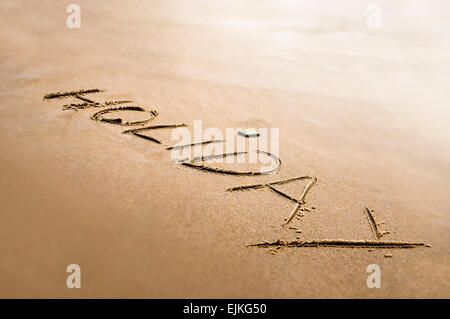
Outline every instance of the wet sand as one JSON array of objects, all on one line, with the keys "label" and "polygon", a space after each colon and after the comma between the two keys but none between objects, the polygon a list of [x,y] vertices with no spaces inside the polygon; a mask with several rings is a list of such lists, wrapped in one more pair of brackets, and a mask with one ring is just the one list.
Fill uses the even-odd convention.
[{"label": "wet sand", "polygon": [[[0,203],[0,297],[209,298],[405,298],[450,298],[450,254],[450,143],[448,75],[450,71],[449,3],[445,1],[378,1],[382,10],[382,29],[367,29],[367,1],[345,1],[336,8],[334,1],[244,1],[233,4],[225,1],[107,1],[81,1],[81,29],[69,29],[66,25],[66,4],[53,1],[5,1],[0,8],[0,116]],[[261,176],[233,176],[202,171],[170,161],[171,128],[149,134],[162,144],[121,132],[131,127],[90,119],[100,108],[64,109],[65,104],[83,102],[75,98],[43,99],[48,93],[97,88],[102,91],[83,95],[99,102],[124,100],[158,114],[151,125],[186,124],[190,130],[195,120],[203,120],[203,127],[232,128],[247,123],[258,127],[279,128],[280,168],[273,174]],[[66,266],[74,263],[81,266],[82,289],[66,288]],[[382,288],[369,290],[366,285],[368,264],[381,265]],[[406,249],[390,244],[380,248],[376,242],[429,244]],[[256,189],[229,191],[237,186],[261,184]],[[143,120],[131,111],[126,121]],[[304,176],[290,183],[271,183]],[[315,183],[303,194],[313,179]]]}]

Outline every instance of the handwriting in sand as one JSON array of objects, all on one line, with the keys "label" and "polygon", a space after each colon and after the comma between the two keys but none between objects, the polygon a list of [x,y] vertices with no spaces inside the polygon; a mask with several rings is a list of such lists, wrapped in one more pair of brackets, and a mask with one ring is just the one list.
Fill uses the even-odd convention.
[{"label": "handwriting in sand", "polygon": [[[100,110],[91,115],[92,120],[105,123],[123,126],[138,126],[138,127],[125,130],[122,134],[129,134],[157,144],[163,144],[156,138],[142,133],[163,129],[169,129],[188,126],[184,124],[171,124],[149,125],[159,114],[157,110],[147,110],[143,107],[134,105],[118,106],[116,105],[132,104],[132,100],[122,100],[98,102],[91,98],[91,94],[104,92],[99,89],[86,89],[63,92],[49,93],[44,96],[44,100],[72,98],[79,99],[78,103],[63,104],[63,110],[72,110],[76,111],[91,108],[99,108]],[[429,246],[422,243],[395,241],[382,241],[381,237],[389,232],[380,232],[371,210],[364,207],[363,212],[371,228],[374,238],[373,240],[332,240],[302,241],[298,240],[286,242],[280,240],[273,242],[265,242],[249,245],[249,247],[275,248],[288,247],[314,247],[367,248],[411,248],[423,246]],[[299,219],[306,212],[311,212],[305,205],[307,195],[318,181],[317,177],[301,176],[288,179],[262,184],[244,185],[231,188],[226,192],[247,191],[261,189],[268,189],[277,195],[291,202],[295,205],[291,213],[282,224],[283,228],[290,225],[295,219]],[[199,160],[195,158],[179,162],[181,165],[206,172],[227,175],[234,175],[255,176],[265,174],[271,174],[279,170],[281,166],[281,160],[273,154],[258,150],[271,158],[275,161],[275,167],[267,172],[226,170],[195,163]],[[295,198],[277,188],[277,186],[294,182],[304,180],[308,182],[299,198]],[[116,113],[122,111],[128,111],[143,112],[149,115],[143,120],[127,122],[120,118],[104,118],[106,114]],[[169,146],[165,150],[180,149],[196,145],[194,144],[185,145]],[[202,141],[196,144],[222,143],[223,140]],[[226,153],[213,156],[223,157],[240,155],[237,153]],[[211,158],[202,156],[200,160],[204,161]],[[295,230],[295,227],[288,227]]]}]

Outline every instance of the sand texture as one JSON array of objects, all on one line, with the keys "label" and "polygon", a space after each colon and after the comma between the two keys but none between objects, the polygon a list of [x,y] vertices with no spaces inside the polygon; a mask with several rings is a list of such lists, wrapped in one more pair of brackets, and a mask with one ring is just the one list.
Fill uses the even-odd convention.
[{"label": "sand texture", "polygon": [[[366,24],[368,4],[375,1],[252,1],[113,1],[81,0],[81,29],[68,29],[66,8],[70,1],[3,0],[0,9],[0,297],[117,298],[450,298],[450,1],[376,1],[382,9],[381,29],[369,29]],[[279,128],[279,157],[267,155],[274,164],[262,174],[254,174],[255,168],[245,163],[211,164],[212,157],[199,161],[173,162],[171,133],[178,128],[193,130],[194,120],[202,120],[203,128],[213,127],[222,130],[248,125],[258,128]],[[78,263],[82,273],[82,289],[66,288],[66,266]],[[370,290],[366,284],[368,264],[381,265],[382,288]],[[213,147],[221,142],[204,140],[203,147]],[[222,156],[230,159],[241,154],[231,153]]]}]

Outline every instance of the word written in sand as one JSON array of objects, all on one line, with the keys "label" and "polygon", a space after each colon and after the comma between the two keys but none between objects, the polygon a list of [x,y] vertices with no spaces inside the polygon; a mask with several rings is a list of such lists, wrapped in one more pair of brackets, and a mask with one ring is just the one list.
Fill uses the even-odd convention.
[{"label": "word written in sand", "polygon": [[[302,208],[305,203],[306,196],[312,187],[317,181],[317,178],[308,176],[303,176],[264,184],[245,185],[234,187],[226,190],[229,192],[241,191],[245,191],[257,189],[267,188],[276,194],[296,204],[294,209],[289,217],[283,225],[285,226],[291,223],[295,217],[303,216]],[[298,199],[292,197],[286,193],[276,188],[277,185],[282,185],[294,182],[300,180],[311,180],[306,186]]]},{"label": "word written in sand", "polygon": [[386,249],[407,249],[421,247],[431,247],[431,246],[421,242],[417,243],[413,242],[391,241],[381,241],[381,237],[383,234],[378,231],[377,225],[371,211],[365,207],[363,211],[366,216],[368,216],[368,220],[374,236],[374,240],[324,240],[302,241],[297,240],[288,242],[279,240],[272,242],[265,242],[248,245],[249,247],[270,248],[281,248],[285,247],[290,248],[294,247],[309,248],[323,247],[330,248],[363,248]]},{"label": "word written in sand", "polygon": [[[159,114],[157,110],[147,110],[141,106],[133,105],[114,106],[114,105],[132,103],[132,100],[122,100],[99,102],[91,98],[90,95],[104,92],[104,90],[96,89],[71,90],[73,91],[49,93],[44,96],[44,100],[72,98],[79,99],[82,103],[72,103],[63,105],[63,110],[72,110],[76,111],[92,108],[102,108],[100,110],[91,115],[91,119],[98,122],[122,126],[135,126],[135,128],[124,130],[122,134],[129,134],[157,144],[162,144],[161,140],[147,134],[157,130],[168,129],[172,129],[172,140],[174,137],[183,137],[178,144],[170,146],[166,146],[166,150],[171,150],[172,162],[177,162],[186,167],[206,172],[225,175],[252,176],[272,174],[280,169],[281,161],[276,155],[263,150],[256,149],[252,152],[245,151],[239,152],[223,152],[223,147],[219,148],[200,150],[201,155],[191,158],[187,157],[179,159],[174,156],[177,150],[185,150],[193,148],[195,154],[198,146],[207,146],[212,144],[227,143],[227,149],[234,149],[234,143],[227,140],[219,139],[204,141],[200,138],[202,129],[201,120],[194,121],[194,143],[186,143],[190,138],[190,133],[186,130],[187,124],[169,124],[147,125],[157,118]],[[258,170],[248,170],[242,171],[231,169],[226,169],[199,162],[213,161],[213,163],[220,163],[220,160],[226,158],[228,163],[230,158],[234,158],[241,164],[239,156],[249,154],[249,162],[253,164],[254,154],[259,155],[261,162],[271,165],[262,167]],[[105,116],[110,115],[118,115],[124,112],[131,112],[130,111],[148,115],[144,120],[127,121],[118,116],[111,118]],[[278,130],[271,129],[271,134],[277,142],[278,138]],[[212,132],[212,127],[204,132],[216,136],[220,136],[216,130]],[[213,155],[208,155],[208,151],[218,151]],[[245,145],[237,144],[238,148],[245,149]],[[227,130],[227,137],[229,132],[235,132],[235,129]],[[268,131],[266,129],[262,129],[264,133]],[[278,147],[274,149],[278,154]]]},{"label": "word written in sand", "polygon": [[[235,162],[240,163],[247,163],[254,164],[258,163],[263,166],[260,170],[260,174],[250,174],[254,175],[269,174],[275,170],[277,170],[280,163],[279,158],[279,128],[271,128],[270,131],[266,128],[259,128],[257,135],[251,136],[256,138],[249,138],[250,136],[242,136],[240,128],[226,128],[225,135],[220,128],[210,127],[203,131],[203,120],[195,120],[193,127],[194,134],[192,140],[191,131],[184,127],[177,128],[172,131],[172,140],[178,140],[178,143],[171,148],[171,155],[172,161],[183,161],[190,156],[191,151],[193,151],[194,162],[205,161],[216,164],[231,163]],[[246,147],[248,144],[248,156],[238,156],[243,154],[247,154]],[[216,143],[205,143],[205,141],[213,141]],[[270,153],[268,149],[270,139]],[[185,145],[187,147],[180,147]]]},{"label": "word written in sand", "polygon": [[[102,93],[101,89],[85,89],[51,93],[45,95],[44,100],[72,98],[78,99],[81,103],[64,104],[63,110],[82,110],[92,108],[103,108],[91,115],[91,119],[98,122],[124,126],[140,126],[121,132],[125,134],[129,134],[157,144],[163,144],[160,140],[143,133],[163,129],[172,129],[185,128],[187,124],[170,124],[148,125],[152,121],[156,119],[159,114],[157,110],[147,110],[138,105],[111,107],[115,105],[133,103],[129,100],[123,100],[99,102],[87,97],[86,95]],[[248,245],[250,247],[270,248],[297,247],[307,248],[311,247],[344,248],[405,249],[420,247],[431,247],[423,243],[396,241],[382,241],[381,237],[389,232],[380,232],[372,211],[364,207],[363,212],[368,222],[374,238],[373,240],[346,240],[334,239],[306,241],[297,240],[293,241],[283,241],[265,242]],[[316,177],[306,176],[301,176],[293,178],[262,184],[243,185],[227,189],[228,192],[245,191],[263,189],[268,189],[277,195],[295,204],[293,210],[282,225],[284,227],[293,223],[294,219],[298,219],[303,216],[304,212],[311,212],[305,207],[306,197],[318,180]],[[174,161],[186,167],[209,173],[240,176],[255,176],[275,173],[281,168],[281,161],[276,155],[263,150],[255,150],[258,154],[267,156],[275,165],[267,170],[241,171],[221,168],[198,163],[210,160],[234,157],[246,154],[248,152],[228,152],[212,155],[201,155]],[[220,139],[201,140],[194,138],[194,143],[184,143],[165,147],[166,150],[173,151],[194,147],[226,142],[226,140]],[[281,190],[277,186],[295,182],[302,180],[308,181],[300,196],[296,198]],[[105,118],[106,114],[116,114],[125,111],[130,111],[148,114],[148,117],[143,120],[133,121],[124,121],[121,117],[111,118]],[[251,130],[252,134],[243,134],[249,137],[261,133]],[[302,233],[295,227],[289,226],[289,229],[297,230],[297,234]]]}]

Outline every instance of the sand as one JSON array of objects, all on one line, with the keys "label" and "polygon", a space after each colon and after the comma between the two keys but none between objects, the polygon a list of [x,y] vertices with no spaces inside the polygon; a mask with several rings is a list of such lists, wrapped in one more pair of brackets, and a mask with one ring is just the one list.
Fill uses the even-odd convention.
[{"label": "sand", "polygon": [[[30,1],[3,1],[0,10],[0,137],[0,297],[117,298],[417,298],[450,298],[450,141],[448,76],[450,72],[450,5],[448,1],[377,1],[382,9],[382,28],[370,30],[366,25],[368,1],[306,1],[107,1],[81,0],[81,29],[69,29],[66,24],[68,2]],[[170,153],[172,125],[183,125],[192,130],[194,120],[203,120],[203,127],[230,128],[242,126],[279,128],[279,155],[282,165],[272,174],[256,176],[217,174],[171,161]],[[66,268],[70,263],[81,266],[81,289],[66,288]],[[366,284],[368,264],[381,265],[381,289],[369,289]],[[82,96],[98,105],[72,97],[43,99],[47,93],[99,89]],[[114,113],[93,115],[104,108],[134,106],[154,113],[130,111],[121,118]],[[144,134],[160,142],[121,132],[150,125],[170,125]],[[225,166],[232,171],[245,171],[247,166],[235,163]],[[260,184],[245,191],[233,187]],[[89,107],[74,110],[71,104],[84,104]],[[302,177],[289,183],[271,183]]]}]

